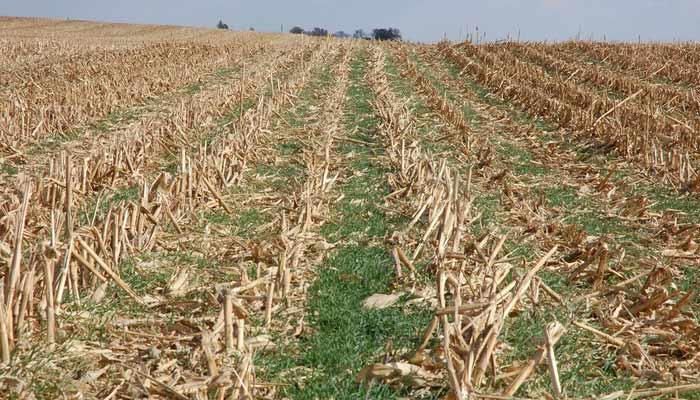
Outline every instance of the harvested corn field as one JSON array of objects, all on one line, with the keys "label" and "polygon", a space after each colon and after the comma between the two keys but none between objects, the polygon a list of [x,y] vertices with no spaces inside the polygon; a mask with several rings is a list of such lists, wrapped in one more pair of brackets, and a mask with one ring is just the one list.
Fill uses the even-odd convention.
[{"label": "harvested corn field", "polygon": [[696,296],[700,275],[700,169],[698,69],[700,46],[683,44],[527,43],[422,45],[159,26],[4,18],[0,20],[0,285],[0,391],[6,398],[193,399],[517,399],[529,398],[610,399],[700,399],[700,303]]}]

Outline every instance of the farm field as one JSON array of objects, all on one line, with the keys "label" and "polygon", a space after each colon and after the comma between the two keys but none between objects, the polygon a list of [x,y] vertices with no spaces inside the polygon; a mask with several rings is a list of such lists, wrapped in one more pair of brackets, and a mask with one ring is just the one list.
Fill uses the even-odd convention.
[{"label": "farm field", "polygon": [[634,44],[587,42],[423,45],[175,27],[0,17],[0,398],[89,399],[541,399],[700,399],[700,244],[700,93],[700,46],[693,44]]}]

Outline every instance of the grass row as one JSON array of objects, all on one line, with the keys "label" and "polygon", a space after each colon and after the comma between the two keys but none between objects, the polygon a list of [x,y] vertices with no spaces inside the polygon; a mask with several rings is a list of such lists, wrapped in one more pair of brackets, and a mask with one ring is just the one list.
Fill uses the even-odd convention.
[{"label": "grass row", "polygon": [[344,142],[337,147],[340,156],[347,160],[348,177],[338,189],[345,196],[337,205],[331,220],[322,229],[323,236],[337,246],[320,268],[318,278],[309,291],[308,313],[311,333],[264,363],[273,375],[283,380],[283,396],[294,399],[394,399],[398,394],[391,388],[381,385],[362,386],[355,381],[357,373],[365,366],[381,360],[386,342],[392,342],[395,349],[407,350],[413,347],[421,331],[431,316],[424,310],[403,310],[401,305],[382,310],[367,310],[362,307],[363,300],[374,293],[390,293],[393,278],[392,260],[382,240],[404,220],[385,213],[380,207],[389,191],[385,177],[388,171],[376,159],[383,152],[377,136],[378,120],[374,115],[371,103],[372,92],[363,79],[367,69],[367,55],[362,51],[353,58],[347,108],[345,116],[345,128],[357,142]]}]

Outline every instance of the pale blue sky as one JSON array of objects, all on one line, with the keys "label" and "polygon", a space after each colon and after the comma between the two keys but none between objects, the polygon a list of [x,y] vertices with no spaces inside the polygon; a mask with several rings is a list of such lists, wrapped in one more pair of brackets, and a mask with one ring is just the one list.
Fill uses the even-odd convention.
[{"label": "pale blue sky", "polygon": [[316,26],[324,27],[331,31],[342,30],[350,32],[357,28],[399,27],[407,39],[422,41],[437,41],[445,34],[453,40],[478,26],[480,31],[487,33],[487,39],[503,38],[507,35],[516,36],[519,29],[523,40],[559,40],[575,37],[580,30],[586,38],[592,34],[595,39],[622,40],[637,40],[639,34],[643,40],[669,41],[674,40],[700,40],[700,0],[484,0],[480,1],[438,0],[429,1],[411,0],[365,0],[347,1],[299,0],[295,1],[263,0],[247,1],[203,0],[193,1],[175,0],[0,0],[0,15],[21,16],[36,16],[141,23],[157,23],[199,26],[214,26],[220,17],[234,29],[246,29],[251,26],[259,30],[278,32],[282,23],[287,31],[294,24],[310,29]]}]

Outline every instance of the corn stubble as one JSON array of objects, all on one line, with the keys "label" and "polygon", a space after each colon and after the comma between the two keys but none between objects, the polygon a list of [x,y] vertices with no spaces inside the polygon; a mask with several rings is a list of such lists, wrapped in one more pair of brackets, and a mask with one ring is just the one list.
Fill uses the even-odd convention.
[{"label": "corn stubble", "polygon": [[[697,48],[684,45],[610,45],[598,43],[473,45],[441,43],[435,46],[385,45],[179,28],[46,22],[42,20],[2,19],[7,36],[0,44],[4,57],[0,62],[0,152],[2,163],[17,169],[17,174],[1,173],[0,226],[0,364],[6,372],[0,379],[1,391],[33,398],[31,383],[44,367],[75,376],[71,368],[85,368],[66,390],[75,398],[281,398],[280,385],[260,381],[253,356],[275,348],[274,336],[293,341],[305,332],[306,290],[331,248],[319,232],[338,200],[337,186],[354,171],[336,152],[337,142],[350,139],[341,122],[349,84],[349,65],[359,46],[370,53],[369,84],[373,92],[373,111],[380,121],[377,137],[385,152],[377,161],[387,166],[388,206],[409,221],[386,240],[397,285],[435,313],[409,352],[354,372],[361,383],[379,382],[411,390],[415,396],[440,391],[449,399],[513,397],[534,377],[546,375],[551,384],[544,396],[566,398],[557,343],[574,331],[590,333],[602,350],[615,355],[615,370],[656,386],[611,394],[607,398],[644,398],[698,391],[699,322],[688,309],[695,293],[673,286],[673,268],[656,259],[634,274],[620,273],[625,256],[609,237],[593,238],[570,224],[544,220],[545,206],[508,185],[510,171],[491,172],[494,154],[488,138],[474,134],[459,99],[449,99],[422,73],[412,53],[456,64],[460,73],[525,111],[558,124],[569,140],[609,149],[631,169],[660,179],[667,187],[693,193],[700,190],[697,163],[698,102],[694,88]],[[405,99],[395,93],[386,74],[387,53],[427,105],[442,133],[436,141],[448,144],[455,160],[437,159],[423,145],[417,117]],[[235,193],[265,181],[253,172],[257,165],[274,165],[280,157],[277,144],[285,138],[301,142],[302,181],[291,183],[286,194],[271,189],[239,195]],[[517,315],[553,305],[574,311],[540,328],[526,358],[514,361],[503,333]],[[150,269],[148,254],[194,254],[231,273],[223,281],[183,260],[151,291],[142,291],[138,275]],[[283,125],[284,113],[294,107],[314,73],[329,65],[334,82],[319,95],[323,102],[300,130]],[[252,203],[274,215],[270,223],[256,227],[269,235],[246,240],[201,216],[217,212],[230,218]],[[693,227],[667,220],[662,233],[676,239],[660,256],[694,262],[698,259]],[[509,203],[510,225],[497,226],[478,205],[485,186],[501,188]],[[509,241],[534,225],[547,226],[537,233],[536,257],[527,263],[507,251]],[[103,132],[94,125],[119,109],[138,106],[155,98],[153,107]],[[117,303],[113,318],[96,323],[109,344],[105,349],[87,332],[96,306]],[[544,269],[583,284],[585,291],[572,296],[549,287],[541,276]],[[638,222],[652,219],[648,203],[623,198],[624,217]],[[577,58],[582,52],[616,68],[589,64]],[[597,191],[610,190],[609,176],[598,178]],[[65,140],[56,146],[42,146],[56,134]],[[49,367],[33,352],[46,349]],[[216,76],[221,67],[233,71],[229,77]],[[595,87],[620,93],[616,99]],[[180,90],[196,83],[198,91]],[[135,273],[125,267],[136,260]]]},{"label": "corn stubble", "polygon": [[[567,395],[560,378],[555,345],[571,331],[587,332],[606,349],[617,354],[616,368],[643,381],[666,382],[666,387],[612,393],[605,398],[644,398],[700,391],[696,375],[698,322],[686,308],[692,300],[695,291],[669,291],[666,286],[674,276],[669,268],[660,263],[625,279],[617,270],[626,256],[613,260],[605,237],[592,241],[578,227],[562,223],[558,229],[549,221],[528,222],[526,233],[534,223],[546,227],[540,240],[541,256],[519,268],[503,248],[512,227],[494,227],[479,236],[471,234],[483,215],[475,204],[479,193],[472,190],[473,177],[492,162],[488,142],[472,134],[445,95],[440,95],[407,55],[411,48],[393,46],[394,56],[405,78],[410,80],[434,113],[436,120],[450,126],[456,153],[465,156],[458,161],[470,166],[465,177],[444,161],[436,161],[421,148],[416,116],[392,91],[384,71],[385,58],[381,50],[375,50],[370,80],[376,95],[375,107],[383,122],[382,135],[393,172],[387,179],[394,190],[389,197],[404,214],[412,218],[407,228],[393,237],[397,284],[416,288],[413,275],[406,275],[420,259],[427,260],[429,273],[435,277],[433,289],[414,293],[435,308],[435,317],[423,333],[418,347],[401,359],[370,365],[358,374],[358,382],[378,381],[415,390],[449,384],[448,398],[512,398],[520,388],[537,374],[548,374],[552,389],[545,396],[561,398]],[[508,52],[512,46],[523,52],[535,51],[538,45],[481,46],[440,44],[439,51],[477,81],[543,117],[565,114],[573,109],[570,101],[557,98],[558,91],[544,93],[536,83],[568,86],[567,80],[550,78]],[[540,328],[541,338],[532,342],[531,358],[500,365],[512,349],[501,336],[510,319],[536,310],[544,304],[564,305],[575,312]],[[506,183],[507,171],[480,178],[503,186],[515,221],[529,221],[543,204],[532,202]],[[625,99],[617,103],[610,102],[597,109],[581,110],[577,126],[569,119],[557,120],[564,127],[578,127],[581,137],[633,101]],[[545,269],[567,275],[569,280],[590,282],[589,292],[572,296],[554,291],[537,274]],[[642,219],[649,209],[630,200],[629,217]],[[670,168],[653,170],[664,175],[671,186],[680,184]],[[596,329],[586,319],[591,311],[604,329]],[[610,175],[600,178],[597,188],[607,191]],[[664,249],[664,255],[681,257],[682,250]],[[466,47],[478,61],[470,60],[458,52]],[[504,69],[502,75],[484,67],[486,63],[494,69]],[[574,89],[586,96],[594,96],[581,87]],[[617,275],[618,282],[611,285],[609,277]],[[565,96],[577,96],[572,87]],[[661,342],[653,339],[659,335],[668,339]],[[520,87],[514,77],[524,79]],[[617,126],[626,122],[615,120]]]}]

